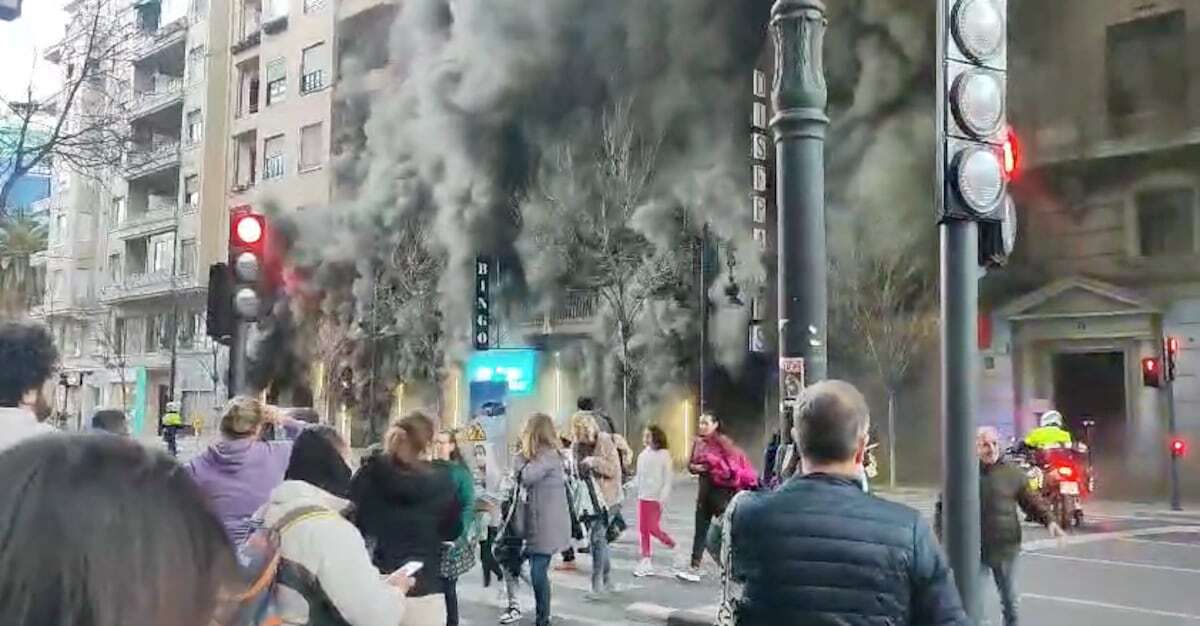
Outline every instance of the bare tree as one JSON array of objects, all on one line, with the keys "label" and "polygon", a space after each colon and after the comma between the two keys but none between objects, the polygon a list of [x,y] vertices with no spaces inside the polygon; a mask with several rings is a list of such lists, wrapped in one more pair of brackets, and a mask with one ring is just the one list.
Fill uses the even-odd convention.
[{"label": "bare tree", "polygon": [[116,369],[121,392],[121,405],[123,411],[128,411],[128,384],[126,376],[128,361],[125,346],[125,338],[121,336],[121,330],[116,325],[117,319],[114,315],[97,326],[96,340],[100,351],[100,359],[105,368],[109,370]]},{"label": "bare tree", "polygon": [[861,356],[887,394],[887,425],[889,484],[894,488],[896,481],[896,399],[914,364],[927,349],[938,328],[936,285],[917,260],[921,247],[914,245],[898,247],[861,246],[833,265],[834,314],[859,344]]},{"label": "bare tree", "polygon": [[536,203],[538,210],[525,213],[532,218],[523,223],[533,245],[562,263],[559,270],[566,287],[590,290],[596,293],[612,322],[611,336],[617,353],[616,364],[621,386],[623,428],[627,435],[632,399],[639,375],[632,343],[637,323],[649,303],[676,283],[678,256],[659,251],[634,227],[635,212],[649,200],[660,139],[645,136],[633,116],[634,100],[621,99],[603,112],[594,151],[581,154],[570,144],[561,144],[547,153],[527,202]]},{"label": "bare tree", "polygon": [[53,58],[66,68],[64,81],[60,89],[47,97],[39,97],[30,82],[21,101],[0,98],[0,118],[12,129],[0,142],[0,219],[5,216],[9,195],[21,178],[39,166],[66,166],[81,174],[103,181],[108,171],[122,162],[129,139],[124,113],[127,92],[125,75],[134,45],[140,40],[135,23],[125,3],[115,0],[83,0],[72,13],[64,38],[53,52]]}]

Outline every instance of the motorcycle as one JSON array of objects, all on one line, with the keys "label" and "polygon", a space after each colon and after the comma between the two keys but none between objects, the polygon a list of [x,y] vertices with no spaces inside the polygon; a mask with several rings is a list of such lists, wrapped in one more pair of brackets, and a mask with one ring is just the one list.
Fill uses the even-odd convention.
[{"label": "motorcycle", "polygon": [[1012,451],[1014,459],[1025,473],[1030,489],[1041,496],[1051,509],[1052,520],[1064,528],[1081,526],[1084,519],[1083,501],[1094,492],[1094,473],[1090,465],[1087,445],[1077,442],[1070,447],[1033,450],[1025,448]]}]

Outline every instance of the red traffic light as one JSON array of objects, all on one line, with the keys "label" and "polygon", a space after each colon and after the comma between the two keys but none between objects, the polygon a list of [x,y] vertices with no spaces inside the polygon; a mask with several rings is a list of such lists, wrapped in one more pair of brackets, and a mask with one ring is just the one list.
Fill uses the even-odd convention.
[{"label": "red traffic light", "polygon": [[1176,437],[1170,441],[1170,449],[1172,456],[1181,457],[1186,454],[1187,444],[1182,438]]},{"label": "red traffic light", "polygon": [[234,222],[231,229],[231,244],[238,246],[250,246],[259,244],[262,240],[265,232],[265,226],[263,216],[254,214],[243,214],[234,216]]},{"label": "red traffic light", "polygon": [[1015,180],[1019,171],[1021,154],[1019,140],[1017,135],[1014,130],[1010,127],[1007,131],[1004,142],[1002,146],[1003,158],[1003,166],[1005,175],[1008,180]]},{"label": "red traffic light", "polygon": [[1159,364],[1157,359],[1152,357],[1148,357],[1141,360],[1141,366],[1144,386],[1151,387],[1161,387],[1161,376]]}]

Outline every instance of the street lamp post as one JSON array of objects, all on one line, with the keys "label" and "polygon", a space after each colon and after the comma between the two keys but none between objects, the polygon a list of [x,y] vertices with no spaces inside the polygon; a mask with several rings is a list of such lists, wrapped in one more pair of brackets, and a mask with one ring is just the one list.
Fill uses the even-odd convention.
[{"label": "street lamp post", "polygon": [[[774,116],[770,123],[776,144],[776,181],[778,228],[778,259],[779,354],[781,361],[802,359],[805,384],[822,380],[827,376],[827,287],[824,188],[824,142],[829,120],[826,114],[827,92],[824,76],[822,49],[826,25],[825,6],[821,0],[776,0],[771,11],[770,27],[775,49],[772,101]],[[783,434],[790,432],[789,424],[783,423]],[[781,410],[781,419],[786,422],[786,411]],[[789,396],[784,390],[781,400]]]}]

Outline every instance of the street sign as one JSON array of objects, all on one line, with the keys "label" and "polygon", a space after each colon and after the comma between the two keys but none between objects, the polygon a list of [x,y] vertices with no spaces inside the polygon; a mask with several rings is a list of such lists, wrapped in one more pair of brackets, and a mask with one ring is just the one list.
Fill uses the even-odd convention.
[{"label": "street sign", "polygon": [[784,403],[796,403],[804,388],[805,372],[805,359],[796,357],[780,357],[779,366],[781,385],[781,398]]}]

